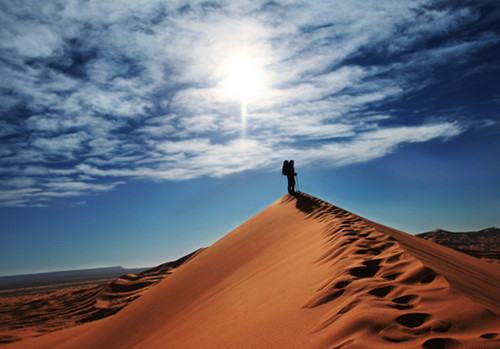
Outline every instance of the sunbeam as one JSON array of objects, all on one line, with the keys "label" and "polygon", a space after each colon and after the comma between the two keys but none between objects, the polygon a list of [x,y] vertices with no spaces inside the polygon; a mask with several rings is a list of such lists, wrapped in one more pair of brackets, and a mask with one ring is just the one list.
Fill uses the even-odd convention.
[{"label": "sunbeam", "polygon": [[260,59],[240,53],[241,54],[230,55],[222,66],[223,78],[221,85],[221,93],[223,97],[232,100],[238,100],[241,104],[241,134],[242,138],[246,138],[247,116],[247,110],[249,101],[253,103],[263,96],[265,89],[265,73]]}]

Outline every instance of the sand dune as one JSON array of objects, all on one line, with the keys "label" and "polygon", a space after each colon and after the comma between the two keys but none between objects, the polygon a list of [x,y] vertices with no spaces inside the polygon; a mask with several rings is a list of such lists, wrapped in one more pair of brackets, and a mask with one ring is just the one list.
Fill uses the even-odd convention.
[{"label": "sand dune", "polygon": [[95,282],[83,286],[79,284],[74,285],[63,284],[52,287],[36,287],[22,290],[21,294],[16,296],[6,296],[0,299],[0,344],[14,342],[31,337],[36,337],[51,332],[104,318],[117,313],[132,301],[138,298],[152,286],[175,271],[180,265],[202,250],[198,250],[173,262],[169,262],[137,274],[126,274],[110,282],[104,283]]},{"label": "sand dune", "polygon": [[12,344],[7,348],[304,348],[500,348],[500,298],[498,294],[500,283],[500,269],[496,266],[436,244],[375,223],[300,192],[296,197],[286,195],[186,263],[116,315],[73,328]]}]

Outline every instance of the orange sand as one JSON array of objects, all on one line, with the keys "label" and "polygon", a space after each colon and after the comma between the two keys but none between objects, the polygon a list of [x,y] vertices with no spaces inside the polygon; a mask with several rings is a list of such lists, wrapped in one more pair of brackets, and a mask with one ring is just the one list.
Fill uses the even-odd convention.
[{"label": "orange sand", "polygon": [[96,320],[113,315],[146,292],[152,286],[171,274],[183,263],[202,250],[198,250],[175,261],[166,263],[136,275],[132,274],[124,275],[110,282],[105,282],[97,280],[93,282],[54,285],[20,289],[0,292],[0,344],[14,342],[33,337]]},{"label": "orange sand", "polygon": [[293,197],[287,195],[181,266],[173,273],[117,314],[94,322],[5,346],[10,348],[500,348],[500,271],[498,267],[450,249],[369,221],[332,205],[304,194]]}]

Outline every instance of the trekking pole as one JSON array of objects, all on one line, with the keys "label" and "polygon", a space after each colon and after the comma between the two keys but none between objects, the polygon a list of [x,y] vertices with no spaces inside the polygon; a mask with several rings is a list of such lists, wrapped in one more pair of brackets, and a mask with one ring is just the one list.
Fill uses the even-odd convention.
[{"label": "trekking pole", "polygon": [[297,180],[296,179],[297,185],[297,190],[300,191],[300,188],[298,179],[298,175],[296,174],[295,176]]}]

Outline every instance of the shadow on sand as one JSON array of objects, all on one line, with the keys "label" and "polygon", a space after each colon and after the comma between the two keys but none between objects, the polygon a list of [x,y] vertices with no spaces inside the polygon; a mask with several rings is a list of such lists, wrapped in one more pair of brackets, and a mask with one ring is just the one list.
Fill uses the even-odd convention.
[{"label": "shadow on sand", "polygon": [[282,203],[289,203],[295,200],[296,208],[303,212],[309,215],[322,206],[319,200],[315,198],[301,192],[297,191],[293,194],[288,194],[283,198]]}]

